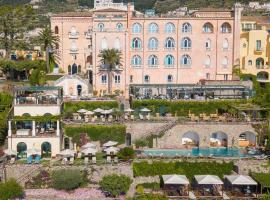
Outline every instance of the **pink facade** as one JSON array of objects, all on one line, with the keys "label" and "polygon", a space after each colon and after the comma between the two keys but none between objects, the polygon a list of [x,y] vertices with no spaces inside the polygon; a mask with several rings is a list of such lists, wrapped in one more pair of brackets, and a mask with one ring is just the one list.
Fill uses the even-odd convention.
[{"label": "pink facade", "polygon": [[60,57],[59,64],[60,68],[66,73],[73,74],[79,73],[85,75],[89,78],[94,90],[100,93],[106,93],[107,89],[106,74],[100,70],[100,59],[98,56],[100,50],[108,48],[117,48],[121,50],[122,54],[122,65],[118,71],[114,72],[113,85],[112,83],[113,91],[121,89],[127,96],[130,84],[197,84],[201,79],[218,80],[231,80],[233,66],[238,64],[239,59],[241,12],[241,8],[236,5],[234,11],[197,11],[189,15],[179,17],[175,16],[147,16],[134,10],[133,5],[115,4],[109,1],[104,4],[97,4],[93,10],[88,12],[66,13],[56,15],[51,18],[51,26],[54,32],[60,36],[59,53]]}]

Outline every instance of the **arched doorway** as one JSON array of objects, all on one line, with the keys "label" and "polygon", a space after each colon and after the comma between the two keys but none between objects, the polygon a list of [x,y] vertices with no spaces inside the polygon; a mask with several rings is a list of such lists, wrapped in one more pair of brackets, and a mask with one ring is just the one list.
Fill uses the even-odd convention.
[{"label": "arched doorway", "polygon": [[43,142],[41,146],[41,153],[42,157],[51,157],[51,144],[48,142]]},{"label": "arched doorway", "polygon": [[126,146],[131,146],[131,134],[130,133],[126,133]]},{"label": "arched doorway", "polygon": [[262,71],[264,72],[259,72],[257,75],[257,80],[268,80],[269,78],[269,76],[268,72],[266,72]]},{"label": "arched doorway", "polygon": [[71,72],[73,72],[70,74],[74,75],[72,74],[77,74],[78,72],[78,68],[76,64],[74,63],[72,66]]},{"label": "arched doorway", "polygon": [[242,133],[241,133],[238,138],[238,145],[239,147],[243,147],[256,146],[256,134],[252,133],[254,132],[247,131]]},{"label": "arched doorway", "polygon": [[67,136],[65,139],[64,137],[64,149],[69,149],[70,147],[70,140]]},{"label": "arched doorway", "polygon": [[81,85],[77,85],[77,95],[80,96],[81,96],[82,90],[82,86]]},{"label": "arched doorway", "polygon": [[87,64],[88,62],[91,66],[92,64],[92,55],[88,55],[90,56],[87,56]]},{"label": "arched doorway", "polygon": [[17,145],[17,151],[18,157],[25,157],[26,156],[27,146],[24,142],[19,142]]},{"label": "arched doorway", "polygon": [[228,145],[228,137],[226,133],[219,131],[220,132],[215,132],[211,134],[210,141],[210,146],[213,147],[227,147]]},{"label": "arched doorway", "polygon": [[189,146],[199,146],[200,142],[200,138],[197,132],[193,131],[189,131],[185,133],[182,137],[182,145]]},{"label": "arched doorway", "polygon": [[93,85],[93,71],[91,70],[89,70],[88,74],[89,72],[89,81],[90,85]]}]

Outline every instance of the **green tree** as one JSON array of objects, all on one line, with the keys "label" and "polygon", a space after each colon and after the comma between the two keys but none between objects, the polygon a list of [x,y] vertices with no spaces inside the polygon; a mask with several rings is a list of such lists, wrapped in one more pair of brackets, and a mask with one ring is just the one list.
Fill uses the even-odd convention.
[{"label": "green tree", "polygon": [[132,148],[126,147],[122,149],[117,153],[119,154],[117,154],[120,159],[126,160],[133,159],[135,156],[135,152]]},{"label": "green tree", "polygon": [[46,73],[43,71],[39,69],[34,69],[31,73],[30,78],[29,76],[29,81],[31,85],[40,86],[41,86],[45,85],[46,81]]},{"label": "green tree", "polygon": [[58,59],[58,55],[55,53],[57,48],[56,47],[58,46],[59,42],[59,37],[53,33],[51,29],[47,26],[39,33],[39,39],[40,43],[43,47],[44,51],[46,51],[46,58],[47,68],[47,72],[48,74],[51,70],[50,69],[50,65],[54,65],[55,64],[57,59]]},{"label": "green tree", "polygon": [[119,67],[121,64],[121,55],[122,55],[121,51],[120,51],[116,49],[105,49],[100,52],[99,56],[101,59],[102,66],[100,67],[100,71],[104,71],[107,72],[108,78],[108,94],[111,95],[112,93],[112,76],[113,72],[115,72],[120,71]]},{"label": "green tree", "polygon": [[4,183],[0,183],[0,199],[3,200],[9,200],[22,197],[23,195],[23,191],[22,187],[14,180],[12,179]]},{"label": "green tree", "polygon": [[132,181],[128,176],[124,175],[111,174],[113,175],[108,175],[103,177],[101,181],[99,183],[103,191],[114,197],[117,197],[122,194],[125,194],[128,190]]}]

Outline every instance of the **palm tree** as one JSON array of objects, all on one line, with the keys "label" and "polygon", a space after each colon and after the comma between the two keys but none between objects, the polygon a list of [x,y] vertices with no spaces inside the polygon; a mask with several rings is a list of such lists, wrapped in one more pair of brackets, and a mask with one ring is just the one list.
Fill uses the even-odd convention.
[{"label": "palm tree", "polygon": [[108,94],[112,94],[112,74],[115,70],[116,71],[122,70],[117,67],[121,65],[121,57],[122,53],[118,49],[114,49],[114,48],[112,49],[107,49],[101,50],[100,54],[98,55],[101,59],[100,61],[102,64],[100,70],[102,71],[106,71],[108,76]]},{"label": "palm tree", "polygon": [[54,54],[54,51],[59,42],[59,37],[55,35],[49,27],[45,27],[39,34],[39,40],[42,45],[43,45],[43,49],[45,50],[46,54],[47,72],[48,74],[50,71],[50,63],[55,63],[58,55]]}]

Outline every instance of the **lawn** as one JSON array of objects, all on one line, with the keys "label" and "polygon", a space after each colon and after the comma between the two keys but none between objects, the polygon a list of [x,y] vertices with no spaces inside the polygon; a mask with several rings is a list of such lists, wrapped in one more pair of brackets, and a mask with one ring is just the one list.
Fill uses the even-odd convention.
[{"label": "lawn", "polygon": [[252,177],[258,182],[265,187],[270,187],[270,173],[252,173]]}]

